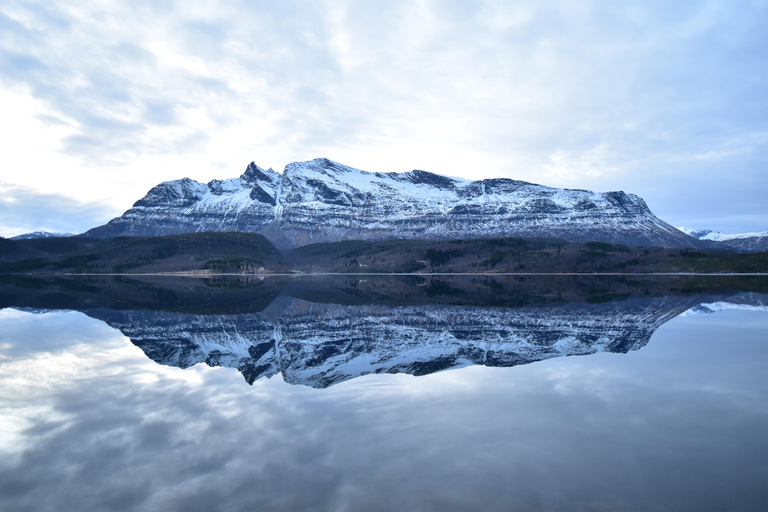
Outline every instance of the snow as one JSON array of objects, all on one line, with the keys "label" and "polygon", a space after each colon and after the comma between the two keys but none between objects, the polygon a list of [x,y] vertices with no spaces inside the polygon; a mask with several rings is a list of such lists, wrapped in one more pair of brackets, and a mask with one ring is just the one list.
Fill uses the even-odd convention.
[{"label": "snow", "polygon": [[558,189],[535,184],[516,182],[513,191],[505,193],[488,193],[484,182],[480,182],[482,195],[478,198],[461,199],[459,192],[476,182],[459,178],[449,178],[453,183],[454,189],[441,188],[425,183],[413,183],[407,179],[408,173],[393,175],[367,172],[323,159],[308,161],[286,165],[285,175],[290,176],[292,183],[296,186],[304,186],[309,196],[312,186],[306,183],[311,180],[322,183],[329,188],[353,193],[358,192],[375,194],[379,200],[395,199],[429,204],[442,211],[447,211],[456,206],[472,204],[490,204],[510,206],[514,208],[522,206],[535,199],[550,199],[556,204],[564,208],[572,208],[581,201],[587,200],[609,208],[609,203],[602,194],[580,190]]},{"label": "snow", "polygon": [[[306,181],[312,179],[323,183],[331,189],[346,189],[347,191],[377,194],[396,194],[411,198],[446,198],[455,196],[455,192],[434,187],[424,184],[415,184],[402,179],[402,175],[398,175],[399,179],[395,179],[388,175],[364,171],[323,159],[316,159],[311,161],[293,163],[286,166],[284,175],[289,175],[295,180]],[[452,178],[457,187],[465,186],[472,182],[468,180]]]},{"label": "snow", "polygon": [[250,189],[243,186],[239,179],[229,179],[221,182],[222,188],[222,195],[213,194],[210,189],[206,188],[201,198],[189,211],[217,212],[242,211],[248,208],[254,202],[250,197]]},{"label": "snow", "polygon": [[679,227],[678,229],[691,236],[700,240],[723,241],[751,238],[757,238],[768,237],[768,231],[731,234],[728,234],[707,229],[698,230],[684,227]]},{"label": "snow", "polygon": [[755,311],[768,312],[768,305],[756,304],[744,304],[719,301],[717,302],[700,304],[684,312],[679,316],[690,316],[700,314],[711,314],[722,311],[729,310],[736,310]]},{"label": "snow", "polygon": [[74,233],[55,232],[36,231],[31,233],[27,233],[11,237],[9,238],[12,240],[35,239],[44,238],[69,237],[74,236]]}]

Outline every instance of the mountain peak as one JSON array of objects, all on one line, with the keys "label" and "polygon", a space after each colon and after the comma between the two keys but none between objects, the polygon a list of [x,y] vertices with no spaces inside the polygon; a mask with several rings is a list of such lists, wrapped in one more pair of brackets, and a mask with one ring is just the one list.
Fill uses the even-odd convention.
[{"label": "mountain peak", "polygon": [[244,173],[240,177],[240,179],[247,183],[252,183],[260,181],[273,182],[277,176],[277,173],[271,169],[266,170],[258,166],[252,161],[247,167]]}]

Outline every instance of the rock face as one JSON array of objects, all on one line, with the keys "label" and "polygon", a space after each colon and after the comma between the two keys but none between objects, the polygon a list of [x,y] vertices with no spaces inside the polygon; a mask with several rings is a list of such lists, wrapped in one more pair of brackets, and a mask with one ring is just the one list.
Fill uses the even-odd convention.
[{"label": "rock face", "polygon": [[129,235],[150,236],[203,231],[243,231],[263,234],[279,248],[352,239],[376,240],[395,238],[420,239],[442,239],[516,236],[560,238],[571,241],[592,241],[666,247],[696,247],[702,243],[655,217],[640,197],[622,192],[597,193],[583,190],[558,189],[509,179],[467,180],[447,177],[418,170],[406,173],[371,173],[354,169],[323,158],[306,162],[288,164],[282,174],[250,164],[240,178],[202,184],[188,178],[159,184],[124,214],[105,225],[88,230],[86,236],[109,237]]},{"label": "rock face", "polygon": [[315,303],[289,297],[282,297],[261,313],[238,315],[201,315],[148,311],[85,310],[86,314],[104,321],[127,336],[152,359],[161,364],[184,368],[201,363],[238,369],[249,383],[281,373],[286,382],[321,388],[370,373],[406,373],[419,376],[455,367],[474,365],[506,367],[529,363],[553,357],[608,352],[625,353],[645,346],[657,327],[700,303],[696,298],[633,299],[607,304],[567,304],[553,307],[503,308],[460,306],[402,306],[368,305],[355,306]]}]

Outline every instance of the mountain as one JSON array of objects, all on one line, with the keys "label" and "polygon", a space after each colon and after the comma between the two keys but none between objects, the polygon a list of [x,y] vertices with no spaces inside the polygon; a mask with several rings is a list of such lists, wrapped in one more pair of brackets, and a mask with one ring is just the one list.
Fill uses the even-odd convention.
[{"label": "mountain", "polygon": [[712,247],[717,247],[744,252],[751,252],[764,251],[768,250],[768,231],[736,234],[728,234],[706,229],[696,230],[683,227],[678,229],[698,240],[713,242]]},{"label": "mountain", "polygon": [[657,218],[639,196],[619,192],[597,192],[553,188],[510,179],[491,179],[476,181],[448,177],[417,170],[405,173],[374,173],[358,170],[324,159],[288,164],[282,174],[250,164],[239,178],[212,181],[205,184],[186,178],[157,185],[120,217],[84,233],[89,237],[152,236],[203,231],[243,231],[263,234],[280,249],[315,243],[354,239],[379,240],[395,238],[414,239],[446,239],[511,236],[560,238],[571,241],[597,241],[635,245],[671,247],[698,247],[700,242]]},{"label": "mountain", "polygon": [[31,239],[50,238],[69,237],[76,236],[72,233],[61,233],[55,232],[37,231],[35,232],[27,233],[11,237],[10,240],[24,240]]},{"label": "mountain", "polygon": [[[601,352],[625,353],[643,348],[659,326],[701,303],[703,298],[688,297],[636,299],[599,304],[564,304],[546,307],[500,308],[456,306],[409,306],[324,304],[282,296],[262,312],[242,315],[197,315],[153,311],[92,309],[83,312],[118,329],[156,363],[183,368],[202,363],[239,369],[248,383],[280,373],[287,383],[322,388],[370,373],[405,373],[418,376],[469,365],[509,367],[561,356],[583,355]],[[767,310],[768,296],[757,294],[740,294],[728,297],[705,297],[704,303],[736,304],[753,309]]]}]

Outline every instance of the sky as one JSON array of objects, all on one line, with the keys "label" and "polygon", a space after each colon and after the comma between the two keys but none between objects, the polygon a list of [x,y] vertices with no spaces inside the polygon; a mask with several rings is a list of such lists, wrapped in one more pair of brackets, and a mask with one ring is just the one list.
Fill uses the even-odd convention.
[{"label": "sky", "polygon": [[755,1],[556,1],[449,0],[222,2],[85,1],[59,2],[4,0],[0,8],[0,236],[39,230],[81,232],[121,214],[158,182],[189,177],[202,182],[239,176],[250,162],[280,171],[289,163],[323,157],[367,171],[404,172],[416,169],[472,179],[507,177],[558,187],[625,191],[641,195],[658,217],[675,225],[734,233],[768,229],[768,0]]}]

